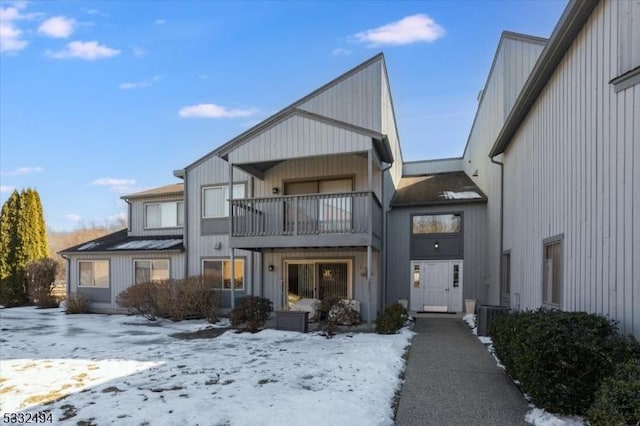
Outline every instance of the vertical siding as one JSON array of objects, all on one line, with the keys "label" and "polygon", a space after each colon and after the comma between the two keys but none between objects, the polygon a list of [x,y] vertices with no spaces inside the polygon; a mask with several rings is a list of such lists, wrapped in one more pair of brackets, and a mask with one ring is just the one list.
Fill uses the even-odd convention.
[{"label": "vertical siding", "polygon": [[304,157],[342,153],[367,151],[372,145],[371,137],[305,117],[297,115],[293,115],[254,137],[230,153],[229,157],[230,161],[236,164]]},{"label": "vertical siding", "polygon": [[394,208],[389,214],[388,248],[387,263],[388,273],[387,302],[391,303],[400,298],[409,298],[411,281],[410,268],[410,237],[411,215],[420,213],[463,212],[464,242],[463,297],[475,299],[482,303],[493,303],[489,297],[487,283],[485,279],[485,265],[487,260],[486,245],[487,232],[486,221],[486,209],[484,204],[467,204],[465,205],[456,205],[404,208]]},{"label": "vertical siding", "polygon": [[134,283],[134,276],[133,261],[138,259],[142,260],[147,259],[169,259],[170,263],[170,275],[172,279],[179,279],[184,278],[183,274],[185,258],[184,253],[165,253],[157,252],[153,253],[135,252],[122,253],[124,254],[114,253],[102,254],[98,253],[94,254],[70,255],[71,260],[70,265],[70,287],[71,293],[77,292],[79,281],[79,261],[84,260],[107,260],[111,263],[109,265],[110,281],[111,303],[91,303],[92,309],[103,311],[116,310],[119,308],[116,302],[117,296],[123,291]]},{"label": "vertical siding", "polygon": [[328,117],[369,129],[378,131],[381,127],[380,107],[381,88],[380,84],[383,58],[323,91],[299,106],[299,108]]},{"label": "vertical siding", "polygon": [[[487,212],[487,236],[485,250],[487,257],[486,270],[480,273],[488,285],[488,303],[496,304],[500,302],[500,203],[501,194],[500,179],[500,166],[491,163],[488,154],[528,76],[544,46],[540,41],[504,34],[501,39],[492,68],[488,77],[470,134],[462,163],[465,171],[485,193],[489,200],[486,206]],[[510,192],[512,185],[511,179],[505,179],[505,193]],[[473,176],[477,170],[477,177]]]},{"label": "vertical siding", "polygon": [[131,212],[130,216],[131,220],[129,235],[134,236],[171,235],[182,235],[182,228],[154,229],[144,230],[144,205],[148,203],[153,203],[171,201],[181,201],[184,197],[169,196],[171,197],[155,197],[147,199],[140,199],[132,200],[130,206]]},{"label": "vertical siding", "polygon": [[383,72],[380,83],[382,88],[381,99],[381,133],[387,136],[393,156],[394,162],[389,171],[393,185],[394,190],[397,187],[402,176],[403,160],[400,144],[399,136],[397,131],[390,85],[386,72]]},{"label": "vertical siding", "polygon": [[544,238],[563,233],[563,309],[582,310],[607,315],[621,322],[625,333],[640,334],[640,257],[639,242],[640,226],[639,155],[640,87],[636,85],[616,93],[608,82],[619,74],[620,49],[632,40],[619,41],[618,22],[621,2],[604,1],[598,5],[551,78],[505,153],[505,180],[512,189],[505,192],[505,249],[511,249],[513,278],[512,293],[519,293],[521,308],[538,308],[542,302],[542,242]]}]

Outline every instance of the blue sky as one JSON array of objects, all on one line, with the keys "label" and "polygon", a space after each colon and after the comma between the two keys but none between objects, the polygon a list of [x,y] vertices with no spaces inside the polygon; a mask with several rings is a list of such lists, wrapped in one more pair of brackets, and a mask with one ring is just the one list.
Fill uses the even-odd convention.
[{"label": "blue sky", "polygon": [[566,4],[565,0],[526,1],[342,2],[225,2],[157,1],[66,1],[0,2],[0,202],[4,202],[13,188],[35,187],[40,193],[48,226],[57,230],[69,230],[81,224],[107,223],[126,211],[121,195],[175,182],[172,171],[181,168],[309,92],[379,52],[385,54],[405,161],[457,156],[462,154],[477,105],[476,97],[485,82],[502,30],[549,37]]}]

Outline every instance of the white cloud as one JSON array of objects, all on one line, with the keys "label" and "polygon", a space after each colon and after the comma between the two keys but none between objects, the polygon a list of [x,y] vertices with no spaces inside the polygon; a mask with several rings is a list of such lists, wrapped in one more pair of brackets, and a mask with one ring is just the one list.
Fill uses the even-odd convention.
[{"label": "white cloud", "polygon": [[43,35],[54,38],[67,38],[73,33],[75,25],[75,20],[71,18],[67,18],[63,16],[55,16],[44,21],[38,28],[38,32]]},{"label": "white cloud", "polygon": [[86,14],[91,15],[95,15],[104,17],[109,16],[108,14],[97,9],[85,9],[83,10]]},{"label": "white cloud", "polygon": [[154,22],[155,25],[163,25],[167,23],[167,21],[163,19],[156,19]]},{"label": "white cloud", "polygon": [[68,43],[66,48],[60,51],[55,52],[49,50],[45,52],[47,56],[57,59],[69,59],[76,58],[90,61],[98,59],[111,57],[119,55],[122,51],[99,44],[97,41],[81,42],[83,41],[75,41]]},{"label": "white cloud", "polygon": [[27,175],[32,173],[36,173],[44,171],[43,167],[37,166],[35,167],[20,167],[16,169],[10,171],[2,172],[0,174],[6,176],[20,176]]},{"label": "white cloud", "polygon": [[145,56],[147,53],[146,49],[137,46],[133,46],[131,49],[133,54],[136,56]]},{"label": "white cloud", "polygon": [[65,219],[74,223],[80,223],[83,221],[83,217],[77,214],[74,213],[64,214]]},{"label": "white cloud", "polygon": [[379,27],[355,34],[354,37],[358,42],[367,43],[369,47],[373,47],[385,45],[402,45],[421,42],[432,42],[444,36],[445,30],[430,17],[425,14],[415,14],[402,19]]},{"label": "white cloud", "polygon": [[28,43],[27,41],[22,39],[23,32],[15,23],[15,21],[26,18],[20,12],[19,8],[15,7],[9,7],[5,8],[0,8],[0,52],[14,52],[19,51],[27,47]]},{"label": "white cloud", "polygon": [[0,185],[0,193],[11,192],[15,189],[15,187],[6,185]]},{"label": "white cloud", "polygon": [[163,78],[162,76],[157,75],[148,80],[137,82],[126,82],[119,85],[119,89],[128,90],[133,89],[137,89],[149,87]]},{"label": "white cloud", "polygon": [[133,179],[106,178],[105,178],[101,178],[95,180],[91,182],[91,185],[96,186],[108,187],[112,192],[123,193],[132,192],[135,188],[136,181]]},{"label": "white cloud", "polygon": [[259,111],[255,108],[245,109],[231,109],[221,106],[213,104],[196,104],[198,105],[186,106],[180,109],[178,113],[181,117],[188,118],[226,118],[245,117],[254,115]]},{"label": "white cloud", "polygon": [[351,50],[343,48],[336,48],[332,50],[332,56],[347,56],[351,54],[352,53]]}]

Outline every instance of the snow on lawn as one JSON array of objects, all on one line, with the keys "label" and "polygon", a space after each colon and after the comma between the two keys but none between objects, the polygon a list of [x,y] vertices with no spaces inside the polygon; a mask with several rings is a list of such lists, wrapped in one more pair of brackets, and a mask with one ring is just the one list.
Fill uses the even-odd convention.
[{"label": "snow on lawn", "polygon": [[[530,403],[529,406],[531,409],[525,416],[525,421],[536,426],[584,426],[584,421],[581,417],[575,416],[563,416],[547,412],[546,410],[537,408],[534,404]],[[484,344],[488,351],[494,358],[499,368],[506,370],[505,366],[501,363],[500,359],[496,356],[491,337],[483,336],[477,336],[476,318],[476,314],[466,314],[463,318],[466,324],[470,327],[473,334]],[[524,393],[524,397],[529,401],[532,399]],[[516,385],[520,386],[520,382],[513,380]]]},{"label": "snow on lawn", "polygon": [[266,425],[299,424],[309,425],[344,424],[392,425],[393,419],[392,400],[401,383],[399,377],[405,365],[403,354],[414,333],[406,330],[396,336],[364,333],[343,334],[327,339],[319,335],[267,330],[254,334],[229,331],[216,338],[183,340],[170,336],[175,333],[202,330],[212,326],[203,321],[186,321],[175,323],[163,320],[151,322],[139,317],[112,315],[66,315],[58,309],[11,308],[0,310],[0,413],[52,411],[54,423],[73,424],[83,420],[99,425],[134,424],[173,425]]}]

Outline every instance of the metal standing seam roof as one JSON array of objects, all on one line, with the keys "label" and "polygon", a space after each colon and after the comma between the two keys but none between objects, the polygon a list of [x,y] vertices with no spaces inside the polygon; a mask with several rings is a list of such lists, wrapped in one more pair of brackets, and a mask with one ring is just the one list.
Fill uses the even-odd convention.
[{"label": "metal standing seam roof", "polygon": [[59,252],[66,254],[71,253],[78,254],[83,253],[106,252],[143,251],[155,251],[174,250],[183,251],[184,249],[182,236],[175,235],[153,236],[128,236],[128,230],[124,229],[107,235],[66,249]]},{"label": "metal standing seam roof", "polygon": [[434,205],[450,204],[473,203],[483,203],[487,202],[487,197],[465,172],[460,171],[417,176],[410,176],[402,178],[391,202],[391,207]]}]

